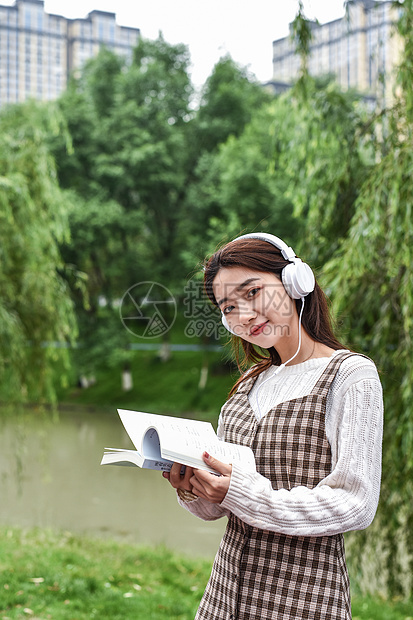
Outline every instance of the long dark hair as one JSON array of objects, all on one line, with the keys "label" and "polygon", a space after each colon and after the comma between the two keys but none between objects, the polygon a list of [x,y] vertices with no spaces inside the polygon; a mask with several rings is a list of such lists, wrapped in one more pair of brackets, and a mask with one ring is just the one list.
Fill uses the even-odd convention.
[{"label": "long dark hair", "polygon": [[[217,251],[204,263],[204,284],[206,293],[213,304],[218,306],[213,290],[213,281],[221,268],[240,267],[262,272],[272,273],[281,279],[281,272],[288,262],[282,255],[279,249],[266,241],[254,238],[233,240]],[[345,348],[336,338],[333,331],[329,307],[325,294],[316,281],[315,290],[306,296],[302,319],[302,326],[311,338],[335,350]],[[233,336],[232,341],[238,367],[241,373],[252,363],[257,364],[247,376],[251,377],[257,376],[272,365],[281,365],[281,359],[275,348],[263,350],[237,336]],[[235,392],[243,378],[242,376],[231,389],[230,396]],[[297,312],[301,311],[301,300],[297,299],[296,304]]]}]

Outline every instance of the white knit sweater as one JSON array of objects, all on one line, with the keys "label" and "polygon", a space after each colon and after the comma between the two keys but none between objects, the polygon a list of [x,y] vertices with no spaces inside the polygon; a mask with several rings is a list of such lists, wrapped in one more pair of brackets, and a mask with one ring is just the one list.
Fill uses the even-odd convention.
[{"label": "white knit sweater", "polygon": [[[369,360],[359,355],[350,357],[342,362],[328,394],[326,410],[326,434],[332,450],[332,472],[313,489],[301,486],[288,490],[273,490],[270,481],[259,474],[246,472],[240,465],[233,465],[229,489],[222,503],[218,505],[199,498],[190,502],[178,501],[195,516],[205,520],[213,520],[233,513],[249,525],[287,535],[306,536],[323,536],[366,528],[373,520],[378,504],[380,484],[383,406],[381,385],[375,365]],[[307,395],[315,385],[331,358],[318,358],[299,364],[285,367],[280,373],[268,379],[275,372],[273,367],[258,378],[249,396],[251,406],[258,419],[279,403]],[[223,430],[219,423],[218,436],[222,436]]]}]

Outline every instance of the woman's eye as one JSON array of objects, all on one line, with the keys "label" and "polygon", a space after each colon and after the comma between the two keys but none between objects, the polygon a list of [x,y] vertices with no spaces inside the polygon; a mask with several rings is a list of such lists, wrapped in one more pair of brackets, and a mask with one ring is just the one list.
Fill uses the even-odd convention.
[{"label": "woman's eye", "polygon": [[249,290],[247,296],[248,298],[252,298],[256,296],[260,290],[260,288],[254,288]]},{"label": "woman's eye", "polygon": [[226,306],[228,307],[224,308],[223,313],[225,315],[229,314],[233,309],[235,307],[231,306]]}]

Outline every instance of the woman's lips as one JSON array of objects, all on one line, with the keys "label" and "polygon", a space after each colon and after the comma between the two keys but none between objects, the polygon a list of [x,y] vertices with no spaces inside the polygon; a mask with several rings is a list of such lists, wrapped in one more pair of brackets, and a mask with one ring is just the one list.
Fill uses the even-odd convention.
[{"label": "woman's lips", "polygon": [[268,322],[269,321],[267,321],[263,323],[252,327],[250,331],[250,336],[257,336],[261,334],[264,330]]}]

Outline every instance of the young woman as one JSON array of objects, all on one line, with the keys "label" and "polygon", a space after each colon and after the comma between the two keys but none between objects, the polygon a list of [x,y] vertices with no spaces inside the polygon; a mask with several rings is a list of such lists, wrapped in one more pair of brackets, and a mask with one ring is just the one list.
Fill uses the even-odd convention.
[{"label": "young woman", "polygon": [[242,466],[222,464],[212,455],[204,454],[204,459],[220,476],[189,468],[181,476],[181,465],[175,464],[166,476],[178,492],[180,504],[205,521],[227,516],[228,524],[213,566],[212,573],[196,616],[196,620],[281,620],[290,619],[349,620],[351,616],[348,572],[346,568],[343,538],[344,532],[366,528],[372,522],[378,503],[381,471],[382,391],[376,368],[372,361],[343,347],[332,332],[326,300],[309,266],[302,262],[284,242],[270,234],[258,233],[239,237],[216,252],[205,265],[205,288],[210,299],[221,311],[224,323],[241,345],[250,367],[236,383],[219,417],[218,434],[223,440],[250,446],[255,453],[257,472],[244,472]]}]

